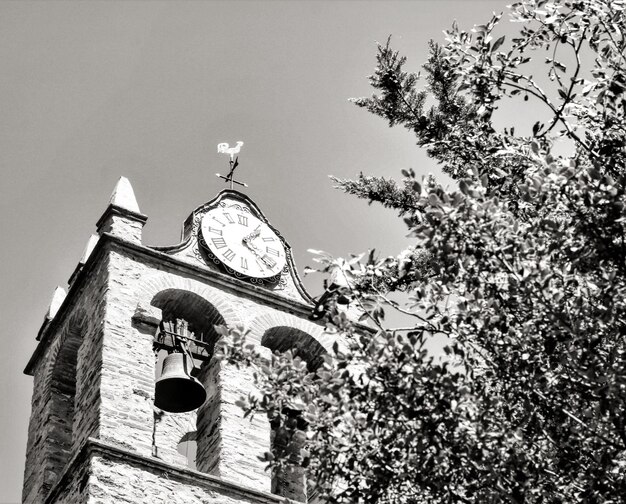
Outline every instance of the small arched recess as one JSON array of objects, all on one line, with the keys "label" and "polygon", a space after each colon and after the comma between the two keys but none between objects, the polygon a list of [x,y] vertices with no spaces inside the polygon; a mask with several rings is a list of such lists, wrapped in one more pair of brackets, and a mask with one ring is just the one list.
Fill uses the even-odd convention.
[{"label": "small arched recess", "polygon": [[74,425],[76,410],[77,382],[77,364],[79,348],[84,338],[84,325],[81,318],[76,316],[71,318],[57,341],[51,349],[50,362],[45,381],[48,412],[46,416],[48,420],[44,427],[46,431],[46,442],[44,455],[43,496],[47,494],[56,483],[72,456],[72,449],[75,436]]}]

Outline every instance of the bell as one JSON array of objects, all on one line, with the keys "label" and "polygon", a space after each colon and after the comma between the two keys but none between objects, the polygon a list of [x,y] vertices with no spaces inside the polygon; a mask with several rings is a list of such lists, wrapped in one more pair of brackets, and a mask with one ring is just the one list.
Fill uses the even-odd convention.
[{"label": "bell", "polygon": [[206,400],[206,391],[202,385],[195,377],[191,376],[191,371],[192,367],[187,356],[181,353],[171,353],[163,360],[162,373],[155,386],[155,406],[165,411],[173,413],[179,413],[191,411],[201,406]]}]

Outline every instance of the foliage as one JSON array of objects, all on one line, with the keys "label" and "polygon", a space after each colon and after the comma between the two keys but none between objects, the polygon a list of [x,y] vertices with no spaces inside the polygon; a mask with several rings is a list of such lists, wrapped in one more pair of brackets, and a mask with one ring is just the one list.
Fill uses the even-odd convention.
[{"label": "foliage", "polygon": [[[458,189],[446,190],[431,180],[418,181],[413,171],[405,171],[402,183],[362,175],[356,181],[337,181],[345,191],[396,210],[405,220],[416,245],[392,258],[359,257],[338,261],[320,253],[321,269],[343,280],[334,291],[362,310],[373,331],[351,322],[340,305],[328,304],[327,330],[338,335],[333,354],[314,372],[290,352],[262,361],[242,339],[223,350],[226,358],[256,366],[261,395],[248,397],[244,406],[249,413],[262,412],[287,429],[298,452],[268,454],[271,464],[302,464],[331,503],[350,503],[626,502],[626,249],[624,241],[626,174],[626,4],[623,0],[523,1],[510,6],[511,17],[522,29],[511,41],[497,34],[500,16],[467,32],[453,25],[443,45],[432,44],[422,89],[417,75],[404,71],[405,60],[387,43],[378,47],[377,66],[370,80],[378,95],[355,100],[357,105],[413,132],[418,142],[458,183]],[[517,135],[513,126],[501,127],[500,107],[533,106],[539,119],[528,135]],[[446,360],[433,357],[424,346],[434,333],[447,337]],[[412,320],[408,328],[384,327],[385,309],[399,310]],[[407,293],[408,304],[392,300],[396,291]],[[526,68],[543,69],[543,77],[533,78]]]}]

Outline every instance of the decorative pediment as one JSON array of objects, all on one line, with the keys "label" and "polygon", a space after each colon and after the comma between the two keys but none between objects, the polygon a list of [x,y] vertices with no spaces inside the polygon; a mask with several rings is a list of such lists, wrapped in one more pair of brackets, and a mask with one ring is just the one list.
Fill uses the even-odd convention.
[{"label": "decorative pediment", "polygon": [[212,200],[196,208],[184,222],[181,243],[173,246],[153,248],[182,260],[222,272],[232,278],[255,285],[300,302],[311,303],[311,298],[305,290],[295,267],[291,248],[279,231],[275,229],[256,204],[244,194],[232,189],[227,189],[222,191]]}]

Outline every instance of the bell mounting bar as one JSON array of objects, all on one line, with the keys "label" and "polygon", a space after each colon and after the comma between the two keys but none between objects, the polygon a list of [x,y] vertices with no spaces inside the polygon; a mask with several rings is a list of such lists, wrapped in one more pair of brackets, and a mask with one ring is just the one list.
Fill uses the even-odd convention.
[{"label": "bell mounting bar", "polygon": [[182,340],[188,343],[189,350],[194,359],[197,359],[203,361],[208,361],[211,357],[211,345],[209,343],[163,329],[160,329],[155,336],[153,343],[155,350],[159,350],[163,349],[169,351],[178,348],[177,340]]}]

